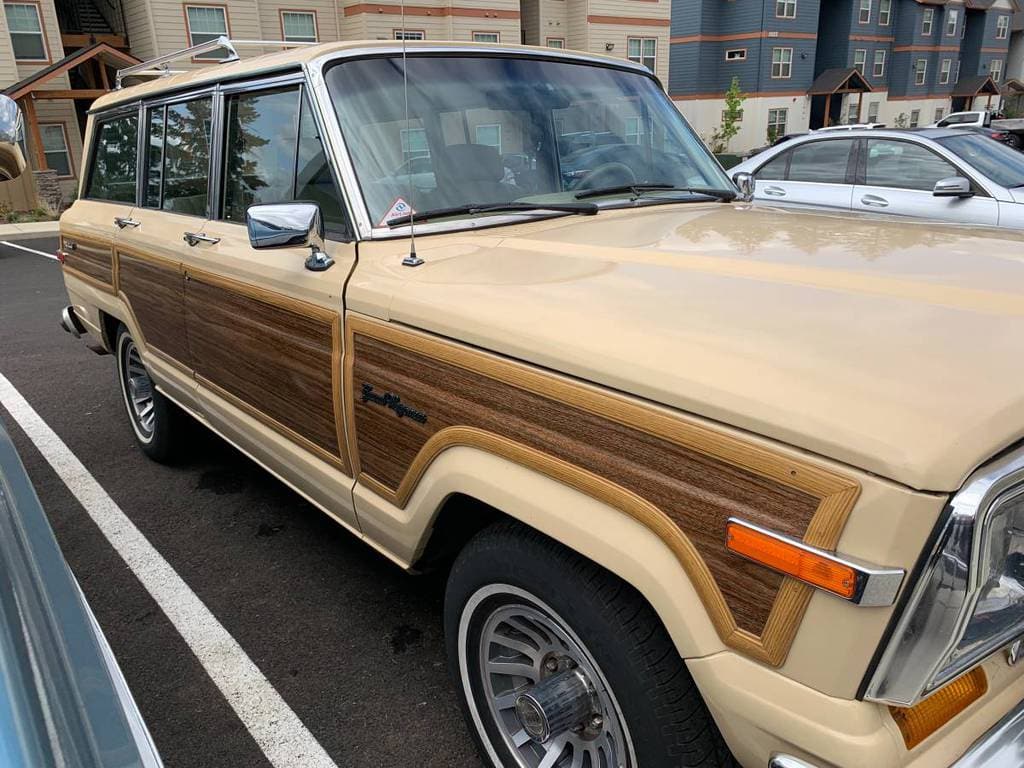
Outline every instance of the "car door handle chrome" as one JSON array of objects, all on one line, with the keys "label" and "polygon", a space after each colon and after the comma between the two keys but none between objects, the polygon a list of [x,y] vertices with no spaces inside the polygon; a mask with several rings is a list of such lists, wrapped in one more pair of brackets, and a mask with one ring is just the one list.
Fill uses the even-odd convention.
[{"label": "car door handle chrome", "polygon": [[122,229],[130,226],[135,227],[139,226],[141,222],[127,217],[114,217],[114,221],[115,225]]},{"label": "car door handle chrome", "polygon": [[201,242],[212,244],[219,243],[221,238],[206,236],[199,233],[185,232],[183,238],[184,241],[189,245],[194,247]]},{"label": "car door handle chrome", "polygon": [[769,186],[764,188],[764,192],[766,195],[777,196],[785,196],[786,194],[784,189],[776,186]]},{"label": "car door handle chrome", "polygon": [[866,206],[873,207],[888,207],[889,204],[887,200],[879,196],[867,194],[861,198],[861,203]]}]

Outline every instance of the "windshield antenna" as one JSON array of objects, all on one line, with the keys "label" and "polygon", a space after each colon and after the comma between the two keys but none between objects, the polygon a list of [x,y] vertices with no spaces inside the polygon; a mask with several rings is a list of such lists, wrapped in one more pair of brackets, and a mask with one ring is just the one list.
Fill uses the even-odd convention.
[{"label": "windshield antenna", "polygon": [[[411,168],[407,166],[407,187],[409,215],[410,239],[410,252],[402,259],[402,266],[415,267],[423,264],[424,260],[417,256],[415,241],[415,221],[414,216],[415,212],[412,205],[413,195],[413,184]],[[411,148],[411,130],[409,112],[408,79],[406,48],[405,0],[401,0],[402,52],[403,85],[405,120],[406,146]]]}]

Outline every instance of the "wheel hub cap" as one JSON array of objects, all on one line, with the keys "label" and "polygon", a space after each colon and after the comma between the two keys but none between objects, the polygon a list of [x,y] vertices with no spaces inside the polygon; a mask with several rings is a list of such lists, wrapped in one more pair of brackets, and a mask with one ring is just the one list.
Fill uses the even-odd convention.
[{"label": "wheel hub cap", "polygon": [[546,679],[517,697],[515,704],[516,715],[523,728],[534,741],[543,744],[567,731],[581,732],[596,717],[600,717],[597,713],[598,702],[592,685],[584,672],[577,668],[566,670]]}]

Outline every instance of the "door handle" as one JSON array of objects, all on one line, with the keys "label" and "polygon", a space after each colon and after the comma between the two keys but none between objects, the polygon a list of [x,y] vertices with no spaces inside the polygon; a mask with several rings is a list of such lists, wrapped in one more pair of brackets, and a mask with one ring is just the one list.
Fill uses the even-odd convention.
[{"label": "door handle", "polygon": [[134,227],[139,226],[141,222],[127,217],[114,217],[114,222],[121,230],[129,226]]},{"label": "door handle", "polygon": [[786,194],[784,189],[776,186],[769,186],[764,188],[764,192],[766,195],[777,196],[785,196]]},{"label": "door handle", "polygon": [[212,244],[219,243],[221,238],[206,236],[199,233],[185,232],[183,238],[184,241],[189,245],[193,247],[202,242]]},{"label": "door handle", "polygon": [[887,200],[879,196],[867,194],[861,198],[861,203],[866,206],[873,207],[879,207],[881,208],[888,207],[889,204]]}]

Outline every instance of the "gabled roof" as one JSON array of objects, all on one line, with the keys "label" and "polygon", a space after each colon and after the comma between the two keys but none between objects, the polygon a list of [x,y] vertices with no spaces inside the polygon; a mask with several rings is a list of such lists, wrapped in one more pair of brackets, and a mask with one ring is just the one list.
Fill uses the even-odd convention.
[{"label": "gabled roof", "polygon": [[842,92],[869,92],[873,90],[871,86],[861,73],[854,67],[847,68],[836,68],[828,69],[819,74],[808,90],[808,95],[815,95],[832,94]]},{"label": "gabled roof", "polygon": [[968,9],[981,10],[985,10],[993,6],[996,0],[965,0],[965,4]]},{"label": "gabled roof", "polygon": [[102,42],[98,42],[72,53],[16,83],[4,89],[3,93],[15,100],[35,90],[56,77],[93,58],[98,58],[104,63],[116,67],[124,67],[140,63],[139,59]]},{"label": "gabled roof", "polygon": [[1024,81],[1012,78],[1007,80],[1002,84],[1001,91],[1004,95],[1011,96],[1017,96],[1024,93]]},{"label": "gabled roof", "polygon": [[990,76],[984,75],[980,75],[965,78],[961,78],[955,87],[951,95],[955,97],[972,96],[983,94],[999,95],[998,88]]}]

